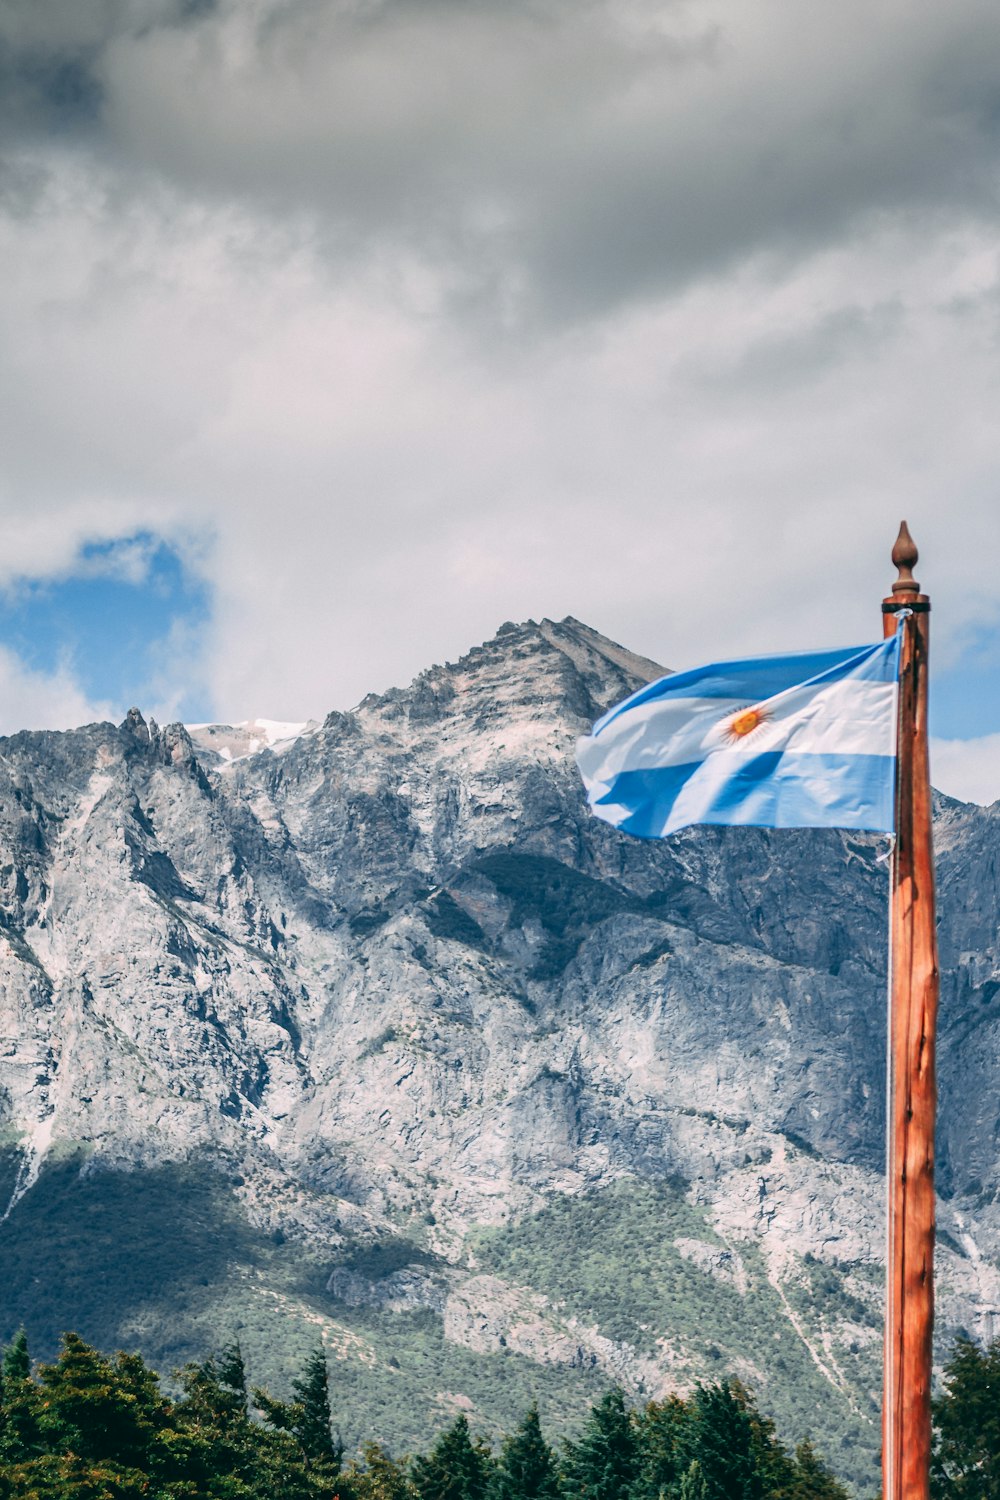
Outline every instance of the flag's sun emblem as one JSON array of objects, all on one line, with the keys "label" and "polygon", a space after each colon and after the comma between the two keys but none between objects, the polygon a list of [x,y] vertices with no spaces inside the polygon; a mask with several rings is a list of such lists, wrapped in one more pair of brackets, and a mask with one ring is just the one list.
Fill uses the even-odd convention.
[{"label": "flag's sun emblem", "polygon": [[771,713],[762,706],[743,708],[723,722],[721,729],[724,737],[729,744],[737,744],[751,735],[771,718]]}]

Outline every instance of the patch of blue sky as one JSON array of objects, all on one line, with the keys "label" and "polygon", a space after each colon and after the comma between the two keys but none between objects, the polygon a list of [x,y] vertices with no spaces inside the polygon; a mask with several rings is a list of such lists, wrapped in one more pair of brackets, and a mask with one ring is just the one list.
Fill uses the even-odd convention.
[{"label": "patch of blue sky", "polygon": [[[0,592],[0,644],[13,652],[29,670],[48,675],[67,671],[92,702],[111,702],[121,714],[134,703],[145,711],[193,722],[212,720],[214,707],[205,684],[203,642],[212,617],[211,588],[187,548],[146,530],[124,538],[86,543],[63,574],[47,579],[20,578]],[[1000,628],[981,627],[964,639],[960,650],[933,654],[931,692],[931,732],[942,740],[967,740],[1000,732]]]},{"label": "patch of blue sky", "polygon": [[123,712],[132,705],[194,722],[212,717],[199,666],[201,640],[211,617],[211,593],[207,584],[177,546],[151,533],[144,532],[123,539],[87,543],[63,576],[46,579],[18,578],[0,596],[0,641],[30,669],[47,675],[65,669],[93,701],[110,701]]},{"label": "patch of blue sky", "polygon": [[987,628],[967,637],[959,653],[942,665],[935,664],[932,650],[930,692],[930,726],[932,735],[945,739],[968,739],[1000,732],[1000,630]]}]

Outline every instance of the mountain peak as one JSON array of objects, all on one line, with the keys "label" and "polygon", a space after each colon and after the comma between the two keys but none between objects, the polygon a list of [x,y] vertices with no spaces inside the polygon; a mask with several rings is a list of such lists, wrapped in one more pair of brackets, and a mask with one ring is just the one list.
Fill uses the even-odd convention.
[{"label": "mountain peak", "polygon": [[623,646],[572,616],[567,616],[558,623],[545,618],[538,628],[548,641],[571,658],[583,673],[592,673],[598,662],[603,662],[640,682],[650,682],[666,674],[670,669]]},{"label": "mountain peak", "polygon": [[597,659],[610,664],[641,681],[653,681],[670,670],[656,662],[632,651],[571,615],[558,621],[545,617],[540,622],[530,618],[523,622],[508,621],[500,626],[493,637],[481,647],[473,648],[471,655],[497,645],[504,650],[533,639],[542,640],[569,657],[581,670],[592,671]]},{"label": "mountain peak", "polygon": [[504,671],[533,677],[541,661],[556,654],[565,659],[561,669],[569,665],[587,681],[598,700],[609,694],[621,696],[643,683],[664,675],[667,669],[652,660],[635,653],[570,615],[558,622],[545,616],[539,621],[505,622],[490,639],[469,649],[457,662],[432,667],[420,675],[411,686],[440,673],[460,674],[481,672],[499,663]]},{"label": "mountain peak", "polygon": [[570,616],[559,622],[548,619],[503,623],[492,638],[471,648],[457,662],[434,666],[421,673],[408,687],[366,697],[356,711],[363,720],[371,718],[398,733],[403,722],[412,731],[447,721],[450,733],[474,733],[484,746],[498,734],[506,744],[512,731],[533,737],[576,736],[608,707],[665,672],[658,664],[634,653]]},{"label": "mountain peak", "polygon": [[[443,711],[472,719],[480,729],[487,720],[529,709],[534,718],[544,708],[562,719],[568,712],[574,734],[642,684],[665,674],[666,668],[628,649],[570,615],[559,621],[550,619],[503,622],[490,639],[469,649],[457,662],[433,666],[420,673],[408,686],[365,696],[355,712],[391,721],[406,718],[411,724],[438,719]],[[188,724],[186,728],[200,759],[218,768],[267,750],[280,754],[319,728],[318,722],[280,723],[259,717],[234,723]],[[135,708],[124,725],[138,738],[147,727]],[[463,697],[468,713],[461,714]]]}]

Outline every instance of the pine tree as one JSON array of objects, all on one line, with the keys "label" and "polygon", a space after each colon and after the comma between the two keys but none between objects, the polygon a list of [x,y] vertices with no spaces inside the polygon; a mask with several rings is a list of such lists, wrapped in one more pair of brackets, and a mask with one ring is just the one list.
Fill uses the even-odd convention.
[{"label": "pine tree", "polygon": [[533,1404],[514,1433],[505,1439],[497,1464],[493,1493],[497,1500],[554,1500],[559,1492],[557,1470],[554,1453],[542,1435],[537,1404]]},{"label": "pine tree", "polygon": [[1000,1338],[983,1350],[964,1337],[957,1342],[945,1369],[941,1393],[933,1404],[936,1431],[932,1468],[932,1493],[942,1500],[1000,1500]]},{"label": "pine tree", "polygon": [[324,1350],[320,1347],[314,1350],[308,1358],[302,1377],[293,1381],[293,1389],[301,1412],[292,1428],[307,1458],[311,1463],[323,1466],[324,1470],[334,1475],[340,1471],[344,1446],[332,1436],[332,1418],[329,1397],[328,1368]]},{"label": "pine tree", "polygon": [[18,1332],[12,1342],[4,1351],[2,1370],[4,1381],[26,1381],[30,1375],[30,1361],[26,1331],[22,1328]]},{"label": "pine tree", "polygon": [[258,1478],[259,1467],[257,1452],[264,1434],[254,1432],[248,1417],[245,1391],[239,1384],[239,1368],[229,1349],[218,1360],[210,1359],[186,1367],[181,1373],[183,1398],[175,1407],[175,1422],[183,1441],[185,1476],[196,1494],[214,1497],[228,1494],[243,1495],[248,1492],[242,1484],[244,1476]]},{"label": "pine tree", "polygon": [[632,1485],[638,1475],[640,1455],[636,1428],[631,1411],[627,1408],[621,1388],[613,1388],[593,1407],[579,1439],[566,1443],[563,1470],[563,1489],[566,1494],[584,1500],[627,1500]]},{"label": "pine tree", "polygon": [[215,1359],[189,1367],[183,1372],[184,1398],[175,1409],[176,1422],[184,1441],[184,1479],[191,1489],[181,1492],[210,1500],[329,1500],[333,1492],[325,1476],[309,1471],[300,1443],[291,1428],[301,1409],[300,1404],[276,1402],[264,1391],[253,1391],[254,1401],[266,1415],[269,1427],[251,1420],[248,1412],[244,1363],[237,1345],[232,1345]]},{"label": "pine tree", "polygon": [[180,1408],[191,1423],[222,1430],[236,1427],[247,1417],[247,1397],[242,1357],[238,1345],[230,1345],[220,1356],[187,1366],[180,1374],[185,1396]]},{"label": "pine tree", "polygon": [[170,1404],[159,1392],[157,1379],[138,1356],[121,1354],[112,1362],[74,1334],[66,1334],[56,1362],[40,1367],[38,1383],[22,1381],[24,1401],[31,1407],[35,1439],[31,1450],[8,1456],[12,1493],[69,1500],[108,1496],[120,1500],[136,1500],[149,1494],[151,1477],[158,1482],[175,1476],[169,1445],[162,1440],[170,1419]]},{"label": "pine tree", "polygon": [[805,1439],[796,1447],[795,1460],[795,1474],[791,1485],[785,1492],[791,1500],[850,1500],[847,1489],[839,1482],[817,1454],[811,1440]]},{"label": "pine tree", "polygon": [[359,1500],[413,1500],[413,1489],[401,1464],[397,1462],[375,1441],[363,1444],[362,1454],[364,1462],[363,1469],[353,1463],[345,1476],[349,1493]]},{"label": "pine tree", "polygon": [[471,1438],[467,1419],[463,1413],[437,1440],[428,1454],[413,1459],[411,1480],[419,1500],[485,1500],[489,1492],[493,1466],[488,1452],[481,1443]]},{"label": "pine tree", "polygon": [[728,1382],[708,1387],[697,1385],[692,1404],[692,1421],[683,1431],[678,1451],[685,1475],[694,1461],[699,1464],[706,1488],[705,1500],[761,1500],[763,1484],[754,1452],[753,1425],[745,1401],[740,1399]]},{"label": "pine tree", "polygon": [[777,1436],[776,1428],[772,1419],[760,1413],[752,1396],[739,1379],[732,1377],[726,1382],[733,1398],[746,1413],[750,1427],[750,1446],[752,1467],[765,1496],[785,1497],[794,1493],[798,1477],[795,1461]]},{"label": "pine tree", "polygon": [[681,1481],[679,1491],[679,1500],[708,1500],[708,1491],[706,1481],[698,1460],[693,1460],[689,1466]]},{"label": "pine tree", "polygon": [[640,1470],[631,1492],[631,1500],[659,1500],[667,1494],[673,1494],[682,1474],[678,1453],[684,1427],[693,1420],[690,1406],[675,1395],[662,1402],[650,1402],[637,1419]]},{"label": "pine tree", "polygon": [[38,1374],[42,1393],[38,1416],[39,1431],[49,1447],[57,1452],[70,1452],[82,1458],[148,1471],[158,1435],[166,1424],[167,1404],[158,1389],[157,1379],[138,1356],[120,1355],[116,1363],[104,1357],[73,1333],[67,1333],[56,1362],[42,1366]]},{"label": "pine tree", "polygon": [[38,1443],[37,1418],[37,1389],[30,1377],[30,1361],[27,1338],[22,1328],[4,1351],[2,1362],[2,1409],[0,1413],[0,1463],[19,1463],[36,1451]]},{"label": "pine tree", "polygon": [[234,1341],[222,1350],[214,1364],[215,1374],[219,1384],[232,1394],[245,1412],[247,1403],[246,1369],[241,1347],[238,1341]]},{"label": "pine tree", "polygon": [[331,1481],[340,1473],[344,1446],[332,1437],[326,1358],[322,1349],[317,1349],[309,1356],[303,1376],[292,1383],[296,1399],[289,1403],[272,1397],[267,1391],[257,1388],[253,1392],[253,1401],[270,1427],[277,1432],[290,1435],[296,1442],[307,1467],[315,1470],[317,1475]]}]

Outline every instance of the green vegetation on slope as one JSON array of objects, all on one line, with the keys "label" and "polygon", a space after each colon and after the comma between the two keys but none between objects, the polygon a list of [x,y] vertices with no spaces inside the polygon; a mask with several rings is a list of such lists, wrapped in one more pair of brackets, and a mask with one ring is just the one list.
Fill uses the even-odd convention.
[{"label": "green vegetation on slope", "polygon": [[0,1310],[0,1339],[9,1339],[22,1325],[39,1357],[53,1358],[61,1332],[71,1326],[100,1348],[138,1347],[150,1361],[168,1373],[238,1337],[253,1379],[285,1395],[309,1351],[321,1340],[330,1357],[343,1436],[351,1445],[370,1435],[394,1448],[408,1449],[445,1415],[466,1406],[491,1433],[511,1424],[536,1396],[547,1423],[561,1432],[573,1419],[581,1401],[605,1388],[607,1381],[590,1372],[544,1368],[513,1353],[479,1354],[445,1340],[442,1317],[424,1310],[397,1313],[346,1307],[325,1290],[335,1256],[378,1276],[423,1254],[416,1245],[352,1247],[324,1256],[299,1244],[282,1244],[248,1226],[229,1179],[178,1165],[125,1173],[99,1169],[80,1174],[80,1158],[48,1168],[0,1230],[0,1258],[5,1280]]},{"label": "green vegetation on slope", "polygon": [[[683,1357],[679,1371],[710,1378],[713,1371],[735,1368],[760,1390],[782,1433],[795,1442],[814,1433],[839,1470],[865,1488],[873,1485],[878,1445],[878,1410],[868,1391],[877,1390],[878,1348],[869,1342],[837,1353],[836,1368],[823,1340],[822,1298],[836,1297],[841,1308],[869,1324],[873,1321],[863,1305],[844,1288],[845,1272],[835,1267],[802,1267],[800,1282],[781,1294],[768,1280],[762,1257],[744,1243],[737,1248],[748,1281],[742,1292],[727,1267],[732,1252],[677,1187],[625,1179],[597,1195],[557,1198],[540,1213],[500,1230],[480,1232],[476,1256],[486,1269],[543,1293],[611,1338],[652,1355],[662,1339]],[[675,1241],[698,1241],[720,1258],[718,1274],[707,1273],[678,1250]],[[834,1376],[832,1383],[790,1318],[786,1300],[812,1348]],[[808,1293],[811,1277],[826,1280],[821,1299]],[[850,1395],[840,1386],[837,1370],[842,1370]]]},{"label": "green vegetation on slope", "polygon": [[[424,1309],[401,1312],[345,1305],[326,1288],[336,1264],[376,1281],[405,1265],[433,1264],[434,1257],[402,1236],[374,1247],[347,1243],[325,1253],[266,1235],[249,1226],[230,1177],[187,1164],[124,1173],[95,1168],[81,1157],[49,1166],[0,1230],[4,1293],[0,1309],[0,1340],[24,1326],[39,1357],[54,1358],[60,1333],[70,1326],[99,1348],[135,1347],[167,1374],[238,1337],[253,1380],[285,1397],[310,1350],[321,1341],[330,1360],[339,1424],[349,1446],[372,1437],[399,1451],[409,1449],[442,1420],[463,1409],[494,1440],[536,1399],[545,1425],[557,1436],[571,1429],[583,1400],[596,1399],[610,1382],[601,1369],[544,1365],[504,1347],[482,1354],[446,1340],[442,1316]],[[543,1211],[500,1230],[479,1231],[471,1247],[479,1270],[548,1296],[554,1306],[636,1353],[661,1359],[666,1348],[679,1381],[714,1378],[731,1369],[759,1391],[789,1442],[815,1433],[836,1469],[866,1490],[873,1486],[877,1427],[863,1391],[877,1389],[877,1348],[869,1342],[836,1354],[860,1411],[821,1373],[757,1256],[743,1244],[737,1249],[747,1281],[743,1294],[726,1271],[727,1248],[676,1184],[655,1186],[628,1179],[597,1195],[555,1199]],[[846,1272],[814,1264],[781,1289],[789,1306],[824,1361],[823,1308],[863,1321],[865,1308],[848,1289]],[[681,1253],[674,1240],[718,1253],[716,1275]],[[654,1394],[636,1381],[632,1387],[639,1398]]]}]

